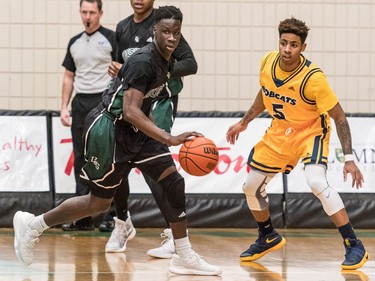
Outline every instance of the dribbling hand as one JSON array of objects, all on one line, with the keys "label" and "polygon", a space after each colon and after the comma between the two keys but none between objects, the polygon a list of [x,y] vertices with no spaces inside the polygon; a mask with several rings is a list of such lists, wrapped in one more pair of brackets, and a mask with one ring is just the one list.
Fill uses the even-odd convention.
[{"label": "dribbling hand", "polygon": [[190,139],[194,137],[198,137],[203,136],[203,134],[193,131],[191,132],[185,132],[179,135],[175,136],[174,136],[171,135],[170,139],[165,143],[169,146],[176,146],[181,144]]}]

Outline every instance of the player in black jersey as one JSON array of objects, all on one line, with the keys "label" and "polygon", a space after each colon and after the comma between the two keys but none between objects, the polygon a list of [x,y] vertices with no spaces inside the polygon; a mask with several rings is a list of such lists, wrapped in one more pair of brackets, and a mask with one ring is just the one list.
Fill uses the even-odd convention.
[{"label": "player in black jersey", "polygon": [[[109,68],[109,74],[113,77],[117,75],[119,69],[126,59],[138,49],[152,42],[153,38],[153,30],[155,13],[153,8],[154,0],[130,0],[134,13],[118,23],[116,29],[117,50],[116,61],[112,62]],[[166,86],[162,91],[157,101],[153,104],[151,112],[152,118],[158,127],[170,133],[177,111],[178,95],[183,87],[183,81],[181,77],[197,73],[197,64],[192,50],[187,42],[182,35],[180,41],[172,56],[174,63],[170,78]],[[130,170],[128,170],[121,186],[116,193],[114,199],[116,214],[112,211],[99,226],[99,230],[113,230],[109,227],[116,226],[105,246],[105,252],[122,252],[126,250],[126,245],[127,241],[133,238],[136,231],[132,223],[128,208],[129,187],[127,177]],[[154,180],[146,175],[144,177],[166,222],[167,227],[163,232],[161,236],[167,237],[158,248],[150,249],[147,253],[148,255],[159,258],[171,258],[175,250],[174,248],[173,237],[165,213],[168,210],[163,210],[162,197],[162,190]]]},{"label": "player in black jersey", "polygon": [[81,177],[91,188],[90,194],[68,199],[54,209],[36,217],[32,214],[19,211],[14,215],[13,222],[15,237],[14,245],[17,257],[25,265],[31,264],[33,260],[33,248],[43,231],[52,226],[84,217],[95,215],[105,212],[109,208],[116,189],[122,180],[124,171],[128,169],[129,165],[136,167],[156,181],[166,191],[163,203],[174,238],[176,251],[170,262],[169,271],[176,274],[207,275],[220,275],[222,271],[219,267],[206,263],[192,248],[187,234],[187,229],[184,179],[178,172],[169,151],[168,146],[181,144],[192,137],[201,136],[198,132],[187,132],[174,136],[156,126],[148,117],[152,104],[160,94],[168,79],[173,65],[170,58],[178,43],[181,35],[182,15],[179,9],[173,6],[164,6],[155,11],[154,42],[138,51],[120,68],[119,76],[112,80],[112,85],[103,93],[103,102],[91,112],[85,122],[85,156],[87,161],[81,172]]}]

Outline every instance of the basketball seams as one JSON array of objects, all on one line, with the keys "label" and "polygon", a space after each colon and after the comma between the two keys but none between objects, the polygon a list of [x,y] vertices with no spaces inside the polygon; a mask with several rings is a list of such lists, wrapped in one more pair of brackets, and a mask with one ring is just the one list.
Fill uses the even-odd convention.
[{"label": "basketball seams", "polygon": [[[186,162],[185,166],[188,171],[186,172],[191,173],[195,171],[195,173],[197,169],[198,170],[202,172],[202,174],[198,175],[195,176],[202,176],[207,174],[212,171],[207,168],[206,170],[201,167],[198,166],[196,162],[195,162],[189,158],[186,158],[185,161]],[[187,166],[187,162],[190,162],[190,164],[193,164],[194,169],[192,168],[188,165]]]},{"label": "basketball seams", "polygon": [[213,157],[206,154],[202,154],[190,152],[189,153],[187,152],[182,152],[185,153],[185,156],[182,156],[182,158],[184,157],[189,158],[188,155],[189,154],[191,156],[195,156],[207,159],[210,159],[216,161],[218,160],[218,157]]},{"label": "basketball seams", "polygon": [[192,145],[192,144],[188,147],[187,148],[189,149],[193,149],[198,148],[204,146],[215,146],[215,144],[211,142],[206,142],[208,143],[200,143],[196,145]]}]

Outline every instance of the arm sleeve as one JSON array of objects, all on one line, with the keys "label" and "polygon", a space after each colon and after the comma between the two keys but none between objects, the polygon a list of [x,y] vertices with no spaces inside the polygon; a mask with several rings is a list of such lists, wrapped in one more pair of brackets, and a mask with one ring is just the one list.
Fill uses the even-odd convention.
[{"label": "arm sleeve", "polygon": [[124,63],[124,61],[121,54],[121,50],[120,50],[118,42],[119,42],[121,34],[121,23],[123,22],[119,22],[116,27],[115,36],[116,43],[115,58],[114,60],[122,64]]},{"label": "arm sleeve", "polygon": [[67,49],[67,51],[65,57],[63,61],[62,66],[68,70],[75,73],[76,69],[75,63],[70,50],[71,47],[74,42],[72,38],[69,42]]},{"label": "arm sleeve", "polygon": [[189,75],[195,74],[197,72],[198,66],[192,50],[188,43],[182,35],[180,41],[172,55],[175,62],[173,68],[171,72],[171,76],[172,78],[179,77],[183,77]]},{"label": "arm sleeve", "polygon": [[109,41],[112,47],[111,55],[112,61],[115,61],[117,57],[118,48],[117,45],[116,34],[113,32],[111,32],[107,37],[107,38]]}]

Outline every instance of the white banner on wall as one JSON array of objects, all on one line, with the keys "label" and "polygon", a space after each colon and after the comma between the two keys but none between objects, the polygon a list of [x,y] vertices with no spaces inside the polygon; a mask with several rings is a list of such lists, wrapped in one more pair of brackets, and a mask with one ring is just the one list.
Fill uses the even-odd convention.
[{"label": "white banner on wall", "polygon": [[61,124],[60,117],[52,117],[52,139],[53,157],[54,165],[55,187],[55,193],[76,193],[75,189],[74,166],[74,161],[71,131],[70,127],[66,127]]},{"label": "white banner on wall", "polygon": [[[177,118],[173,130],[173,134],[194,130],[202,133],[215,142],[219,149],[220,156],[218,165],[214,171],[208,175],[201,177],[191,176],[182,170],[178,162],[178,153],[180,146],[170,148],[178,169],[186,180],[186,193],[242,193],[242,184],[246,178],[247,170],[246,164],[248,155],[252,147],[262,136],[270,123],[270,118],[259,118],[250,123],[248,129],[240,135],[239,139],[235,145],[228,144],[225,139],[225,134],[229,126],[240,120],[237,118]],[[358,164],[365,177],[365,184],[361,190],[352,189],[349,182],[343,185],[342,176],[341,148],[334,126],[331,140],[328,175],[329,184],[341,192],[368,192],[375,193],[375,188],[371,183],[375,182],[375,118],[349,118],[353,137],[353,146],[355,154],[359,162]],[[52,123],[56,193],[75,193],[75,184],[73,171],[71,134],[70,128],[61,126],[60,118],[55,117]],[[310,192],[303,173],[303,168],[300,163],[288,177],[288,191],[293,192]],[[137,169],[133,169],[129,177],[131,193],[150,193],[149,189],[143,178],[142,174]],[[267,193],[283,193],[282,175],[280,173],[274,180],[270,182],[267,188]]]},{"label": "white banner on wall", "polygon": [[[363,174],[364,178],[364,185],[361,189],[352,188],[351,183],[351,177],[349,174],[346,182],[343,181],[343,155],[340,142],[337,135],[335,125],[332,119],[332,130],[329,157],[329,162],[327,172],[327,178],[329,185],[339,192],[342,193],[375,193],[375,187],[373,183],[375,182],[375,118],[363,118],[348,118],[348,119],[351,130],[353,146],[353,153],[356,159],[355,161]],[[306,182],[303,170],[303,166],[300,162],[292,172],[288,176],[288,191],[301,193],[306,192],[311,192]]]},{"label": "white banner on wall", "polygon": [[0,192],[30,192],[39,191],[41,192],[50,190],[49,182],[48,159],[47,132],[46,123],[46,116],[0,116]]},{"label": "white banner on wall", "polygon": [[[184,176],[186,183],[186,193],[242,193],[242,185],[246,177],[247,172],[246,161],[251,148],[261,137],[265,130],[269,126],[270,119],[260,118],[256,120],[249,126],[248,130],[241,135],[237,143],[233,146],[228,144],[225,139],[225,134],[228,127],[239,119],[233,118],[177,118],[174,127],[173,134],[178,134],[187,131],[195,130],[200,132],[215,142],[219,149],[220,159],[217,167],[211,174],[201,177],[197,177],[189,175],[182,170],[178,162],[178,153],[180,146],[170,148],[179,171]],[[71,135],[70,128],[62,126],[59,117],[53,117],[52,123],[55,178],[55,187],[56,193],[75,193],[75,185],[72,158],[73,160]],[[130,187],[131,193],[150,193],[149,189],[144,180],[143,176],[138,169],[133,169],[129,176]],[[280,174],[268,187],[268,193],[283,193],[282,178]]]}]

